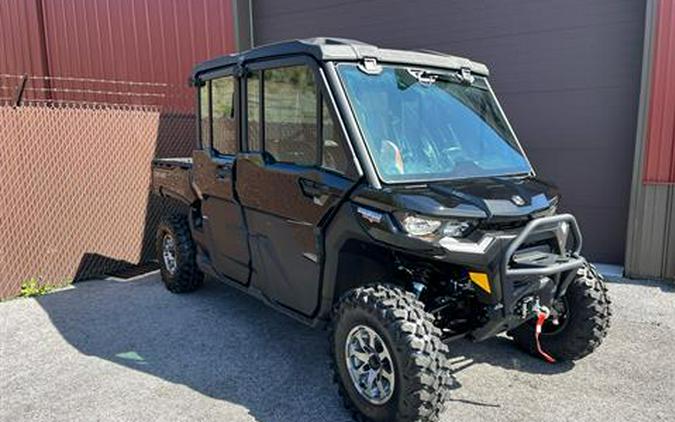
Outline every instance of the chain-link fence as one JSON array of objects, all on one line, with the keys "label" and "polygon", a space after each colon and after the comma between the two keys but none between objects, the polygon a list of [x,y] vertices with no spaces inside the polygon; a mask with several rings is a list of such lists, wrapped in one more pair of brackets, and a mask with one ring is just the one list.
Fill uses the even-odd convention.
[{"label": "chain-link fence", "polygon": [[149,192],[151,161],[154,157],[190,155],[194,144],[195,123],[190,92],[187,88],[156,84],[69,78],[29,78],[24,76],[0,74],[0,236],[0,299],[18,293],[22,281],[35,277],[52,284],[87,278],[153,259],[154,227],[166,206]]}]

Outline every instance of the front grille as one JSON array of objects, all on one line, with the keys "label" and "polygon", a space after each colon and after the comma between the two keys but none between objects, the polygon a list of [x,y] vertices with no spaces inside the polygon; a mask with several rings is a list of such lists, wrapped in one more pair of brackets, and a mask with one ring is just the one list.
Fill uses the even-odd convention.
[{"label": "front grille", "polygon": [[486,221],[480,224],[479,228],[483,230],[490,231],[495,231],[510,230],[520,228],[525,226],[529,222],[530,218],[518,218],[520,219],[500,220],[494,220]]},{"label": "front grille", "polygon": [[531,214],[514,218],[493,218],[487,221],[484,221],[479,227],[484,230],[508,230],[517,229],[523,227],[532,220],[538,218],[554,215],[557,209],[553,206],[536,212]]}]

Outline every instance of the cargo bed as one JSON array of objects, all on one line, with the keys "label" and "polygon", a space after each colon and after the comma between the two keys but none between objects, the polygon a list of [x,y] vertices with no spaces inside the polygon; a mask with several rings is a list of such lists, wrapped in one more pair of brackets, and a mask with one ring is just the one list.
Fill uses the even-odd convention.
[{"label": "cargo bed", "polygon": [[154,159],[152,163],[152,188],[155,193],[165,197],[171,197],[191,205],[197,199],[191,184],[191,178],[192,158],[188,157],[180,157],[178,158],[164,158]]}]

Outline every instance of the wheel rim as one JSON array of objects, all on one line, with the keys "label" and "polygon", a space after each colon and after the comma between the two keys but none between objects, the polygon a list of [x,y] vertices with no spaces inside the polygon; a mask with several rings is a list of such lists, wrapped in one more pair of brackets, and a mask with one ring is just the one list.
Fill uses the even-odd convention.
[{"label": "wheel rim", "polygon": [[162,245],[162,250],[164,266],[167,271],[172,275],[174,275],[176,271],[177,267],[176,252],[175,242],[173,236],[167,233],[163,238]]},{"label": "wheel rim", "polygon": [[395,376],[393,360],[384,340],[372,329],[363,325],[358,325],[351,330],[346,338],[345,349],[345,358],[348,371],[354,387],[363,398],[374,404],[382,404],[386,402],[392,397],[395,386]]}]

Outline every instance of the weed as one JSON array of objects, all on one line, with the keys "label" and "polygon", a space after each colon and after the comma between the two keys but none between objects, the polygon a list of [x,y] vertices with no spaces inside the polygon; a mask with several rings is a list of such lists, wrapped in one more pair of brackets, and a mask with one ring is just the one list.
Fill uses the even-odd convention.
[{"label": "weed", "polygon": [[58,285],[45,282],[41,277],[33,277],[21,283],[21,287],[19,297],[32,297],[41,296],[49,293],[55,289],[66,285],[70,284],[70,280],[64,280],[64,282]]}]

